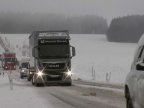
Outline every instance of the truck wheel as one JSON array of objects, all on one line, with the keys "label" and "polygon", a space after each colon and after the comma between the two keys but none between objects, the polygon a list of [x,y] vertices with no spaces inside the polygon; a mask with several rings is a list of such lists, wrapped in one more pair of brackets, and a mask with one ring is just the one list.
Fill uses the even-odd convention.
[{"label": "truck wheel", "polygon": [[32,81],[32,85],[35,85],[34,76],[33,76],[31,80]]},{"label": "truck wheel", "polygon": [[36,88],[37,87],[41,87],[43,85],[40,83],[35,83]]},{"label": "truck wheel", "polygon": [[134,108],[133,105],[132,100],[128,89],[127,91],[126,104],[126,108]]},{"label": "truck wheel", "polygon": [[65,83],[65,86],[72,86],[72,82],[68,82],[70,83]]}]

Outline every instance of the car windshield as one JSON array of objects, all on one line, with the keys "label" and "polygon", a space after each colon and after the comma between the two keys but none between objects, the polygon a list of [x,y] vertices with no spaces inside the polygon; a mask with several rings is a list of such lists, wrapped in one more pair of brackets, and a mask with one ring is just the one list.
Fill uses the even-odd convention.
[{"label": "car windshield", "polygon": [[21,68],[28,68],[29,64],[30,63],[22,63],[21,66]]}]

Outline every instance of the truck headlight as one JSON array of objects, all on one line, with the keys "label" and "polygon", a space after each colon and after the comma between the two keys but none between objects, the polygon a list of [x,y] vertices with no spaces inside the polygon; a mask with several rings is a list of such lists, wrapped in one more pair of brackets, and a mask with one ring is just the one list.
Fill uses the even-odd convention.
[{"label": "truck headlight", "polygon": [[69,71],[65,73],[68,75],[66,76],[71,76],[73,74],[71,73],[73,72]]},{"label": "truck headlight", "polygon": [[40,71],[37,73],[38,77],[39,77],[43,75],[42,71]]}]

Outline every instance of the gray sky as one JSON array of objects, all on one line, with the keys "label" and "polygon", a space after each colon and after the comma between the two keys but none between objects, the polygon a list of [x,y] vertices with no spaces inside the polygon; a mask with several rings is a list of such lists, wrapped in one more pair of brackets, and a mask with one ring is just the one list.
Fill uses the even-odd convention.
[{"label": "gray sky", "polygon": [[10,11],[23,12],[42,13],[60,13],[72,16],[75,15],[86,15],[86,14],[103,16],[109,20],[109,21],[114,17],[129,15],[134,14],[144,14],[144,0],[0,0],[0,11]]}]

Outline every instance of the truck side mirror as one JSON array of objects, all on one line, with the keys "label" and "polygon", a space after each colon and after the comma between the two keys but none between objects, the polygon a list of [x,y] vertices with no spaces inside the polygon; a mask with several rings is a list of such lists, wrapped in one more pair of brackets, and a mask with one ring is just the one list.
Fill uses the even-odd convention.
[{"label": "truck side mirror", "polygon": [[137,63],[136,66],[136,70],[143,71],[144,71],[144,63]]},{"label": "truck side mirror", "polygon": [[72,52],[71,56],[74,57],[76,55],[75,52],[75,47],[71,46],[71,54]]},{"label": "truck side mirror", "polygon": [[28,70],[30,68],[30,64],[28,64]]},{"label": "truck side mirror", "polygon": [[32,50],[32,56],[36,58],[38,58],[38,50],[37,52],[38,48],[39,47],[34,47]]},{"label": "truck side mirror", "polygon": [[33,48],[32,51],[32,56],[35,57],[35,48]]}]

